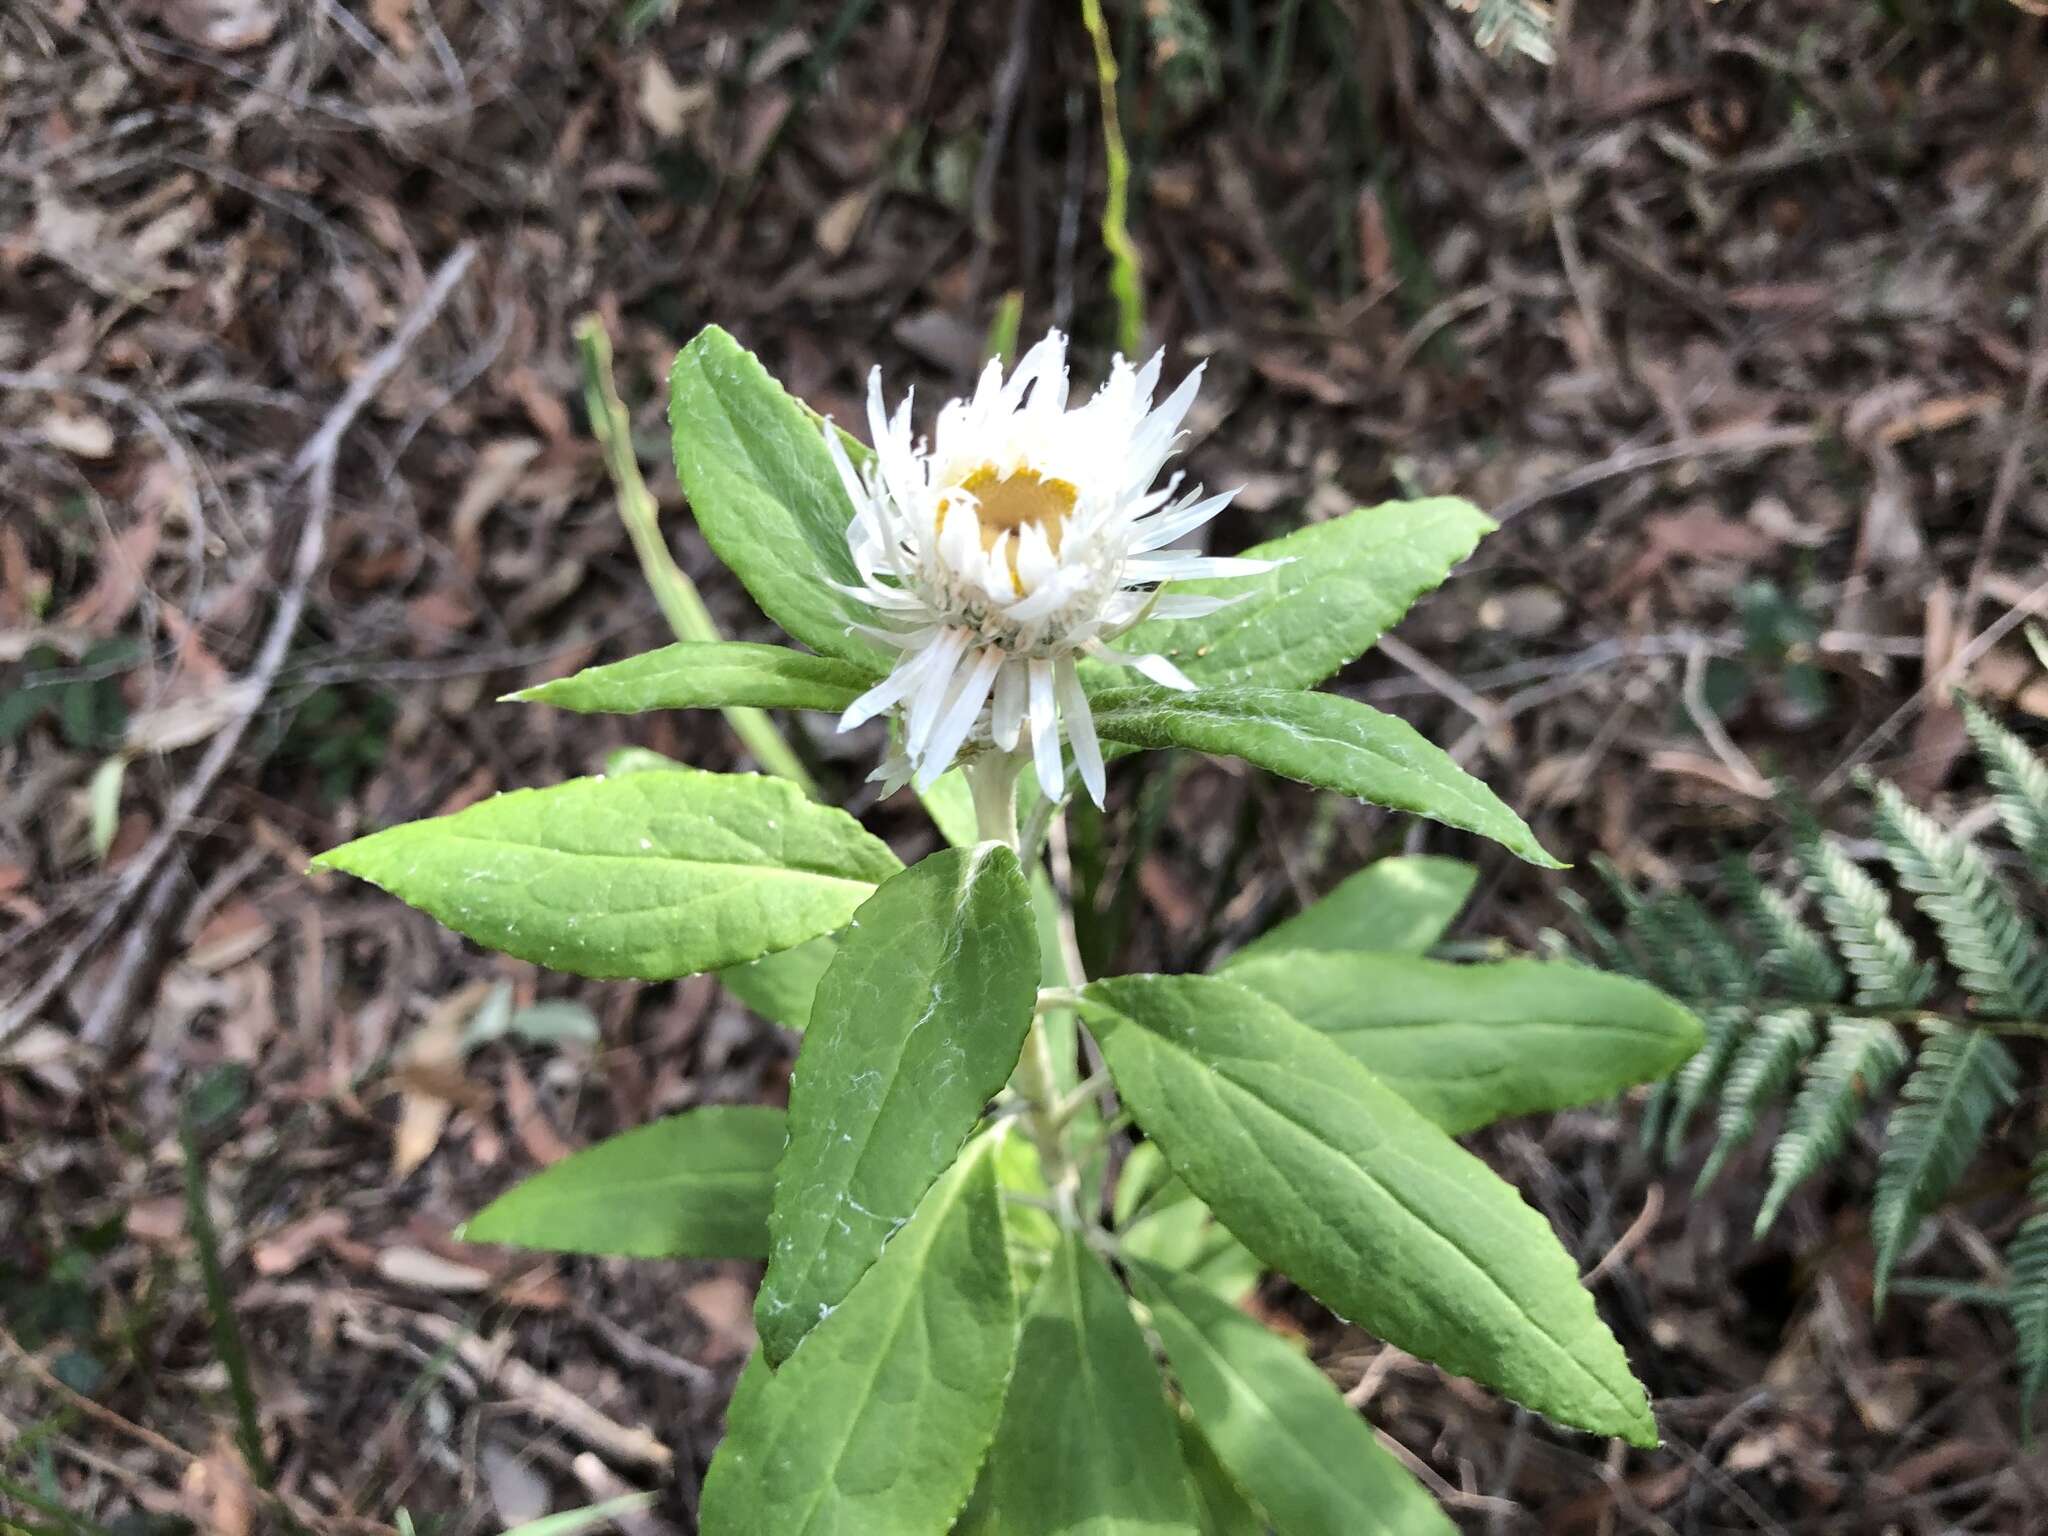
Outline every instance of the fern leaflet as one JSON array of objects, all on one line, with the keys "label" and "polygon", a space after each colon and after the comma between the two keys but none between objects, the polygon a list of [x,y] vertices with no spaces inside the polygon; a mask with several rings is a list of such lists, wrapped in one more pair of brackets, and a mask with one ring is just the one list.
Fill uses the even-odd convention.
[{"label": "fern leaflet", "polygon": [[1772,1152],[1772,1180],[1753,1229],[1760,1238],[1774,1223],[1790,1193],[1839,1154],[1864,1106],[1876,1097],[1905,1066],[1909,1053],[1897,1030],[1888,1021],[1842,1019],[1830,1024],[1826,1045],[1811,1062]]},{"label": "fern leaflet", "polygon": [[1855,1001],[1861,1008],[1901,1009],[1919,1006],[1934,985],[1934,966],[1921,961],[1905,932],[1893,917],[1885,890],[1833,838],[1822,833],[1807,817],[1793,821],[1808,885],[1820,902],[1822,912],[1856,984]]},{"label": "fern leaflet", "polygon": [[1744,859],[1731,857],[1724,862],[1725,877],[1763,945],[1760,967],[1765,977],[1782,987],[1789,1001],[1822,1004],[1839,999],[1846,981],[1825,940],[1801,919],[1793,902],[1778,890],[1765,886]]},{"label": "fern leaflet", "polygon": [[1978,1150],[1991,1114],[2016,1096],[2016,1063],[1996,1037],[1984,1031],[1929,1022],[1914,1070],[1888,1120],[1871,1221],[1876,1250],[1876,1306],[1882,1310],[1891,1270],[1921,1222],[1953,1185]]},{"label": "fern leaflet", "polygon": [[1666,1160],[1675,1161],[1682,1153],[1684,1139],[1696,1114],[1718,1088],[1749,1034],[1750,1015],[1742,1007],[1721,1007],[1702,1013],[1704,1045],[1668,1082],[1670,1090],[1663,1133]]},{"label": "fern leaflet", "polygon": [[1999,879],[1981,849],[1941,827],[1931,816],[1914,806],[1889,782],[1874,782],[1878,827],[1901,883],[1916,896],[1919,907],[1935,925],[1964,986],[2000,1017],[2033,1018],[2042,1001],[2041,938]]},{"label": "fern leaflet", "polygon": [[2048,1150],[2036,1157],[2028,1196],[2034,1208],[2011,1240],[2007,1255],[2010,1268],[2009,1310],[2016,1335],[2020,1375],[2023,1427],[2032,1436],[2032,1406],[2048,1381]]},{"label": "fern leaflet", "polygon": [[1959,700],[1967,728],[1983,760],[2001,820],[2011,838],[2038,878],[2048,882],[2048,766],[2012,731],[1995,720],[1973,700],[1964,697]]},{"label": "fern leaflet", "polygon": [[1801,1008],[1767,1014],[1758,1020],[1729,1067],[1718,1121],[1719,1135],[1697,1179],[1695,1191],[1707,1188],[1732,1153],[1754,1134],[1762,1111],[1781,1094],[1816,1041],[1812,1015]]}]

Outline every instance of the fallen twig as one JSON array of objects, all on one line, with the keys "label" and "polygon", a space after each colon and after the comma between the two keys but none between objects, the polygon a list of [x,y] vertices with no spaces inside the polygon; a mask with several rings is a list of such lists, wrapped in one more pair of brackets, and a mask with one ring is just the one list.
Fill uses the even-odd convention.
[{"label": "fallen twig", "polygon": [[[175,794],[156,833],[123,868],[114,888],[79,935],[43,973],[0,1009],[0,1045],[24,1029],[106,935],[122,921],[207,798],[239,748],[250,723],[269,694],[301,618],[310,585],[324,555],[338,453],[342,438],[363,408],[393,375],[407,352],[450,297],[474,259],[476,247],[466,243],[451,253],[386,345],[369,360],[294,459],[286,484],[305,483],[307,508],[293,561],[259,651],[240,682],[245,694],[238,709],[210,741],[196,769]],[[130,990],[149,949],[145,944],[124,949],[102,989],[117,1000]],[[113,1018],[94,1017],[101,1043],[114,1031]]]}]

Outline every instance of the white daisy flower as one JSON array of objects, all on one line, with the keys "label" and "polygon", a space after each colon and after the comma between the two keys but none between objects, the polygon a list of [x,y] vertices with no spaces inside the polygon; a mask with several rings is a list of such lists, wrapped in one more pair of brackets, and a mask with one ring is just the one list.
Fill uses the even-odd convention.
[{"label": "white daisy flower", "polygon": [[1237,493],[1180,492],[1181,474],[1153,487],[1199,386],[1199,366],[1159,406],[1152,403],[1162,357],[1135,368],[1119,356],[1106,383],[1084,405],[1067,409],[1066,339],[1055,330],[1028,352],[1005,381],[1000,361],[987,365],[973,394],[942,407],[930,443],[913,439],[908,394],[892,417],[884,408],[879,367],[869,375],[869,413],[875,456],[865,475],[856,470],[830,423],[824,438],[856,510],[847,537],[862,583],[844,589],[873,606],[878,622],[862,631],[902,653],[891,673],[844,712],[842,731],[892,709],[902,718],[902,750],[877,776],[928,784],[974,746],[1015,753],[1026,733],[1041,785],[1056,794],[1063,775],[1063,732],[1090,797],[1103,802],[1105,768],[1075,660],[1083,654],[1132,667],[1155,682],[1186,690],[1195,686],[1163,656],[1122,654],[1109,643],[1144,617],[1195,618],[1227,605],[1225,598],[1159,594],[1158,584],[1182,579],[1250,574],[1273,568],[1270,561],[1209,557],[1167,546],[1215,517]]}]

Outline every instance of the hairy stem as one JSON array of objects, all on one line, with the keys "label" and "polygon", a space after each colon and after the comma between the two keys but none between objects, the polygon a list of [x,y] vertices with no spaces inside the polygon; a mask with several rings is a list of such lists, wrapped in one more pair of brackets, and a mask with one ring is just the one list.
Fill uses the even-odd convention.
[{"label": "hairy stem", "polygon": [[[1034,1142],[1061,1221],[1067,1226],[1078,1226],[1079,1170],[1067,1147],[1060,1082],[1042,1009],[1034,1015],[1010,1086],[1025,1106],[1022,1119]],[[1022,755],[990,752],[968,763],[965,770],[976,812],[978,836],[1020,851],[1015,791],[1024,761]]]}]

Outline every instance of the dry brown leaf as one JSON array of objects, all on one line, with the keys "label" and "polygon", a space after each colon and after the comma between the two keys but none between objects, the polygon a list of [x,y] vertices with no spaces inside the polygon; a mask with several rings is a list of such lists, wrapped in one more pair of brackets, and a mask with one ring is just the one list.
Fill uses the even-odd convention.
[{"label": "dry brown leaf", "polygon": [[202,690],[131,715],[124,737],[125,748],[134,753],[167,753],[207,740],[259,701],[263,687],[252,680],[243,679]]},{"label": "dry brown leaf", "polygon": [[119,628],[133,610],[160,540],[160,525],[156,518],[145,515],[104,545],[93,585],[61,617],[62,626],[86,629],[97,635],[109,635]]},{"label": "dry brown leaf", "polygon": [[752,1313],[751,1287],[736,1275],[722,1273],[689,1285],[683,1293],[685,1300],[712,1335],[703,1353],[705,1362],[715,1364],[741,1358],[752,1350],[756,1342]]},{"label": "dry brown leaf", "polygon": [[474,572],[480,565],[478,533],[485,518],[497,507],[519,482],[526,469],[543,450],[542,442],[536,438],[522,437],[490,441],[479,452],[450,517],[450,542],[466,568]]},{"label": "dry brown leaf", "polygon": [[370,0],[369,9],[371,23],[400,58],[410,58],[419,47],[419,34],[412,20],[412,0]]},{"label": "dry brown leaf", "polygon": [[394,1139],[393,1176],[401,1181],[418,1168],[437,1147],[456,1102],[473,1102],[483,1091],[464,1076],[461,1040],[464,1026],[494,987],[488,980],[471,983],[439,1002],[401,1049],[392,1076],[401,1094],[401,1112]]},{"label": "dry brown leaf", "polygon": [[298,1268],[316,1251],[332,1241],[347,1236],[348,1218],[342,1211],[327,1209],[293,1222],[269,1237],[256,1241],[251,1247],[251,1263],[258,1273],[267,1277],[283,1276]]},{"label": "dry brown leaf", "polygon": [[854,189],[835,200],[818,218],[814,227],[814,239],[821,250],[834,261],[845,255],[852,245],[875,195],[875,185],[870,183]]},{"label": "dry brown leaf", "polygon": [[38,424],[38,433],[47,444],[76,457],[96,460],[111,457],[116,441],[114,428],[104,417],[80,410],[54,408],[45,414]]},{"label": "dry brown leaf", "polygon": [[503,1093],[505,1111],[514,1133],[530,1157],[540,1166],[549,1166],[568,1157],[572,1150],[557,1132],[541,1107],[530,1079],[515,1056],[507,1056],[505,1063]]},{"label": "dry brown leaf", "polygon": [[489,1271],[440,1256],[425,1249],[402,1244],[383,1249],[378,1253],[375,1268],[381,1277],[394,1282],[440,1293],[471,1294],[488,1290],[493,1278]]},{"label": "dry brown leaf", "polygon": [[179,1196],[163,1196],[134,1202],[127,1211],[124,1224],[126,1232],[139,1241],[159,1246],[170,1246],[183,1242],[186,1234],[186,1208],[184,1199]]},{"label": "dry brown leaf", "polygon": [[180,1497],[185,1515],[207,1536],[249,1536],[254,1527],[255,1492],[240,1453],[223,1436],[206,1455],[190,1463],[181,1482]]},{"label": "dry brown leaf", "polygon": [[281,16],[270,0],[160,0],[156,10],[164,26],[181,40],[197,47],[223,52],[238,52],[266,43],[275,32]]},{"label": "dry brown leaf", "polygon": [[713,86],[707,81],[694,81],[686,86],[678,82],[661,59],[652,52],[644,56],[638,83],[637,107],[641,117],[658,136],[666,139],[679,137],[685,130],[691,118],[710,107],[715,99]]},{"label": "dry brown leaf", "polygon": [[269,941],[275,931],[269,919],[256,903],[246,898],[238,898],[222,906],[203,926],[184,956],[184,963],[202,972],[215,973],[224,971],[257,954]]}]

